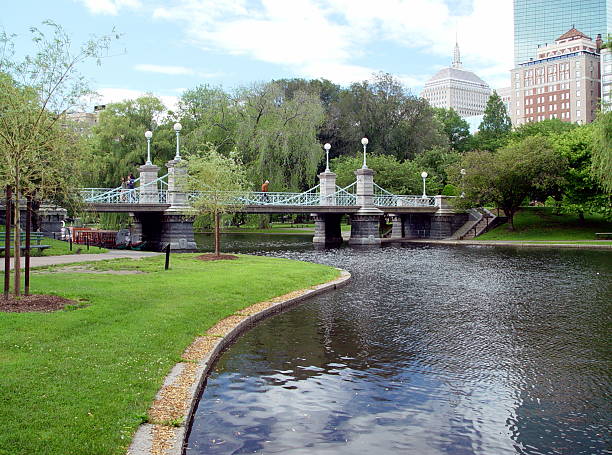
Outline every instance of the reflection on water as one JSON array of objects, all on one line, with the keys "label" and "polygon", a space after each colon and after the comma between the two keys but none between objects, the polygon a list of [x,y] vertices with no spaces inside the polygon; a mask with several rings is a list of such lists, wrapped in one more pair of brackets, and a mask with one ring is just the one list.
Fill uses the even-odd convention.
[{"label": "reflection on water", "polygon": [[606,252],[433,247],[312,251],[310,236],[274,236],[274,240],[255,237],[226,239],[224,251],[256,252],[335,265],[350,270],[354,278],[351,284],[267,321],[246,334],[222,357],[208,381],[193,421],[187,454],[281,453],[302,454],[412,453],[417,454],[612,454],[610,436],[611,357],[609,345],[612,293],[612,255]]}]

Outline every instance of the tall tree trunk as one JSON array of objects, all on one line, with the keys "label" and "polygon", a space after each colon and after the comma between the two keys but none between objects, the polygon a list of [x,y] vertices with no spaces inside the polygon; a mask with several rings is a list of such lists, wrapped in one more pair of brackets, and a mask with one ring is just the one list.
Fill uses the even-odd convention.
[{"label": "tall tree trunk", "polygon": [[581,209],[578,213],[578,216],[580,224],[584,224],[585,222],[584,212]]},{"label": "tall tree trunk", "polygon": [[21,293],[21,266],[20,262],[21,256],[21,243],[20,238],[21,234],[20,219],[20,212],[19,193],[18,188],[15,188],[14,219],[15,232],[14,239],[14,292],[15,296],[19,296]]},{"label": "tall tree trunk", "polygon": [[29,294],[30,263],[31,232],[32,203],[32,199],[29,195],[27,198],[26,221],[25,251],[25,272],[24,293],[27,297]]},{"label": "tall tree trunk", "polygon": [[215,256],[220,256],[220,244],[221,240],[220,227],[220,216],[219,212],[215,212],[214,216],[215,218]]},{"label": "tall tree trunk", "polygon": [[514,218],[515,211],[511,209],[503,209],[504,213],[508,219],[508,230],[510,231],[514,231],[515,229],[514,222],[513,218]]},{"label": "tall tree trunk", "polygon": [[11,253],[10,248],[11,244],[10,237],[12,229],[11,227],[12,201],[12,193],[11,188],[8,184],[5,191],[6,193],[5,236],[5,258],[4,281],[4,298],[7,299],[9,294],[10,286],[10,261]]}]

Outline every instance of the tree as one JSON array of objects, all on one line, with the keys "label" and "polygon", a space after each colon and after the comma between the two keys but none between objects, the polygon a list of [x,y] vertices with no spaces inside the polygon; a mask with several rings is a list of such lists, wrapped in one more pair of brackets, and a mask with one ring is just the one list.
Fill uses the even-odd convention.
[{"label": "tree", "polygon": [[452,149],[458,152],[464,152],[468,150],[470,146],[470,140],[471,136],[468,122],[461,118],[453,108],[448,109],[442,108],[434,108],[435,117],[440,123],[444,134],[445,134]]},{"label": "tree", "polygon": [[[374,179],[377,184],[389,192],[396,194],[420,194],[422,191],[422,182],[420,174],[424,169],[414,162],[410,161],[399,162],[394,156],[386,155],[369,154],[367,158],[368,167],[376,171]],[[347,186],[356,180],[355,171],[362,166],[362,155],[348,156],[346,155],[333,160],[330,166],[333,172],[337,173],[337,184],[342,187]],[[436,175],[428,179],[427,186],[429,193],[438,193],[442,187],[441,183]]]},{"label": "tree", "polygon": [[466,153],[460,165],[466,172],[462,182],[458,172],[451,173],[457,186],[462,185],[466,196],[458,201],[461,206],[483,206],[492,202],[503,210],[508,219],[510,230],[514,230],[513,217],[524,200],[531,195],[542,195],[556,190],[563,182],[563,176],[566,170],[566,160],[555,151],[546,138],[536,136],[527,138],[502,148],[495,153],[476,151]]},{"label": "tree", "polygon": [[238,116],[231,96],[218,87],[211,87],[207,85],[201,85],[183,93],[179,102],[178,118],[183,126],[183,147],[186,152],[195,152],[202,143],[213,143],[219,152],[227,156],[235,148]]},{"label": "tree", "polygon": [[244,193],[247,183],[245,171],[240,163],[233,154],[227,157],[219,153],[212,144],[206,144],[201,152],[190,155],[184,164],[188,168],[187,186],[189,190],[199,192],[199,196],[192,201],[193,210],[198,214],[211,213],[214,219],[215,257],[220,255],[221,236],[220,231],[220,218],[222,214],[236,211],[239,207],[237,200]]},{"label": "tree", "polygon": [[106,108],[101,112],[98,123],[93,129],[93,135],[90,140],[91,146],[97,158],[101,171],[97,177],[97,181],[88,183],[93,186],[101,185],[112,187],[118,186],[121,179],[144,163],[146,156],[146,145],[144,134],[147,130],[153,131],[154,135],[151,144],[152,161],[162,165],[175,155],[175,134],[172,128],[172,123],[165,117],[167,110],[161,101],[155,96],[149,94],[136,99],[108,104]]},{"label": "tree", "polygon": [[599,113],[596,120],[593,124],[593,129],[592,172],[608,195],[612,194],[612,110],[605,113]]},{"label": "tree", "polygon": [[111,37],[94,38],[83,44],[77,51],[73,51],[69,36],[60,26],[52,22],[43,22],[51,31],[50,37],[37,28],[31,28],[32,39],[37,51],[35,55],[26,57],[20,63],[14,60],[13,37],[1,32],[0,38],[0,183],[4,186],[10,186],[15,196],[15,206],[14,293],[19,296],[21,287],[20,244],[20,196],[31,198],[45,199],[61,193],[70,194],[74,187],[70,171],[75,175],[79,162],[79,154],[69,130],[61,127],[67,111],[79,105],[85,95],[90,92],[84,79],[78,72],[78,66],[91,59],[99,61],[107,53]]},{"label": "tree", "polygon": [[584,213],[599,213],[609,218],[612,216],[612,208],[610,204],[610,197],[606,195],[599,183],[591,171],[591,162],[593,147],[593,139],[595,127],[591,124],[574,128],[562,134],[551,137],[550,141],[557,152],[567,160],[568,167],[564,176],[565,182],[561,188],[560,201],[560,209],[566,213],[578,213],[579,219],[584,222]]},{"label": "tree", "polygon": [[275,83],[267,83],[239,89],[234,96],[234,108],[237,114],[236,147],[250,177],[251,183],[256,184],[267,179],[275,190],[305,190],[314,185],[317,168],[323,157],[323,149],[317,139],[317,132],[324,119],[324,111],[318,96],[299,90],[294,93],[290,100],[285,97],[281,86]]},{"label": "tree", "polygon": [[346,145],[344,149],[337,152],[341,155],[346,154],[352,155],[359,147],[359,140],[365,136],[370,140],[369,148],[373,153],[394,155],[399,161],[413,157],[434,146],[448,146],[446,139],[439,129],[439,123],[434,120],[434,112],[426,100],[412,96],[399,81],[389,74],[378,73],[370,80],[352,84],[349,88],[341,93],[338,103],[338,133]]},{"label": "tree", "polygon": [[490,97],[485,108],[483,119],[479,127],[479,130],[475,137],[475,142],[476,148],[483,150],[494,151],[507,143],[509,134],[512,128],[511,121],[509,117],[505,106],[496,91],[494,91]]}]

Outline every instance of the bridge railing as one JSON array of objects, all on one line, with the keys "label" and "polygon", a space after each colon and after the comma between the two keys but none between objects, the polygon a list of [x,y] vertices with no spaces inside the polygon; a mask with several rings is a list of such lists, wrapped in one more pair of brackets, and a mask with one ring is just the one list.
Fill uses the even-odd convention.
[{"label": "bridge railing", "polygon": [[375,206],[384,207],[436,207],[436,198],[432,196],[422,197],[424,196],[408,195],[374,195],[373,200]]},{"label": "bridge railing", "polygon": [[[168,198],[167,190],[168,184],[166,180],[167,174],[147,184],[131,189],[122,187],[110,188],[84,188],[79,191],[85,203],[117,204],[132,203],[140,203],[141,189],[144,187],[155,187],[157,190],[157,197],[152,199],[156,202],[163,204],[167,202]],[[135,184],[139,182],[140,178],[134,180]]]}]

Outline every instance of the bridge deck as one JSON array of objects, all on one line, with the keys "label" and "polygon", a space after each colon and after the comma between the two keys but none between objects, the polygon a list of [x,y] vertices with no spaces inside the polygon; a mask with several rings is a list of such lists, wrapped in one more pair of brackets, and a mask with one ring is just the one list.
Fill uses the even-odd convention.
[{"label": "bridge deck", "polygon": [[[338,206],[296,205],[248,205],[236,210],[243,213],[264,214],[305,213],[321,213],[354,214],[361,208],[357,206]],[[90,212],[111,213],[109,212],[124,213],[165,212],[171,204],[153,204],[115,203],[90,203],[85,206],[84,210]],[[427,206],[421,207],[397,206],[391,207],[377,206],[385,213],[405,214],[412,213],[434,213],[439,209],[436,207]]]}]

